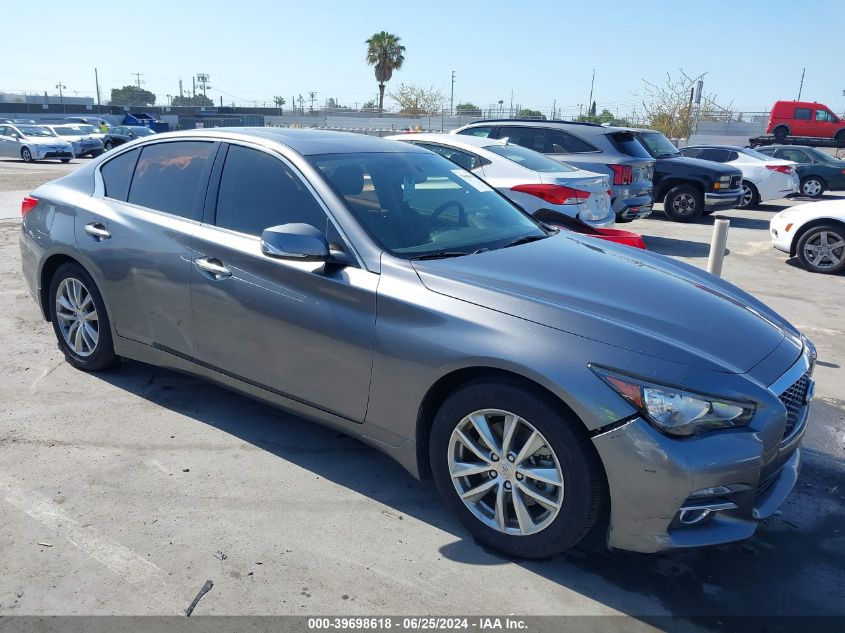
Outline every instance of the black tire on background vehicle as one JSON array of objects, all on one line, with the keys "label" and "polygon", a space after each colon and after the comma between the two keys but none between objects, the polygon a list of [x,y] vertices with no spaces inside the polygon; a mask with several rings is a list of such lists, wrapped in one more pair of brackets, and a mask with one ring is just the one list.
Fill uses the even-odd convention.
[{"label": "black tire on background vehicle", "polygon": [[[478,541],[511,555],[528,558],[545,558],[575,546],[596,523],[605,497],[605,476],[600,460],[580,421],[540,389],[509,379],[480,379],[466,384],[449,396],[436,415],[430,435],[430,465],[440,497]],[[543,481],[532,475],[545,472]],[[484,495],[471,494],[481,487]],[[489,430],[483,436],[479,428]],[[557,505],[548,505],[552,497]],[[452,476],[456,472],[469,474]]]},{"label": "black tire on background vehicle", "polygon": [[114,146],[112,142],[112,141],[109,140],[104,143],[104,150],[107,151],[111,150]]},{"label": "black tire on background vehicle", "polygon": [[835,274],[845,269],[845,226],[831,224],[825,225],[813,226],[800,236],[796,249],[796,254],[801,265],[809,271],[828,274]]},{"label": "black tire on background vehicle", "polygon": [[845,142],[845,130],[841,130],[836,133],[835,137],[834,137],[837,142]]},{"label": "black tire on background vehicle", "polygon": [[741,209],[753,208],[759,205],[760,201],[759,193],[755,185],[749,181],[743,180],[741,188],[742,188],[742,195],[740,198],[736,208]]},{"label": "black tire on background vehicle", "polygon": [[678,185],[669,190],[664,199],[664,210],[666,215],[673,221],[686,223],[696,221],[704,212],[704,200],[702,191],[690,185]]},{"label": "black tire on background vehicle", "polygon": [[825,190],[826,184],[819,176],[808,176],[801,181],[800,186],[800,190],[802,195],[813,198],[821,197]]},{"label": "black tire on background vehicle", "polygon": [[90,153],[90,157],[93,158],[94,158],[98,157],[104,153],[103,150],[95,150]]},{"label": "black tire on background vehicle", "polygon": [[66,164],[70,162],[72,160],[70,159],[60,159],[62,163]]},{"label": "black tire on background vehicle", "polygon": [[789,132],[788,128],[785,126],[777,126],[773,131],[773,135],[777,141],[782,141],[788,136]]},{"label": "black tire on background vehicle", "polygon": [[49,290],[49,314],[58,342],[59,347],[68,362],[75,367],[87,371],[99,371],[111,368],[119,364],[120,359],[114,352],[110,323],[102,297],[93,279],[83,267],[74,262],[68,262],[58,267],[51,280]]},{"label": "black tire on background vehicle", "polygon": [[29,148],[25,147],[21,149],[21,157],[23,161],[27,163],[34,162],[34,159],[31,152]]}]

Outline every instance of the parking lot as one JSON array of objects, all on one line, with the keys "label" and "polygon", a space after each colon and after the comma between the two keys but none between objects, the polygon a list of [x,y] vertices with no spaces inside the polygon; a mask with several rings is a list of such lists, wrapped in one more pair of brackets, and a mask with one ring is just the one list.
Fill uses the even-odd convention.
[{"label": "parking lot", "polygon": [[[723,276],[772,306],[809,336],[818,348],[817,388],[800,483],[779,514],[764,523],[751,541],[717,548],[650,556],[606,551],[597,537],[567,555],[540,561],[512,560],[478,546],[441,504],[431,482],[417,482],[390,459],[356,441],[193,378],[131,361],[108,373],[86,374],[67,365],[21,278],[18,242],[20,198],[34,187],[84,164],[80,159],[69,165],[0,161],[0,333],[0,532],[4,570],[0,577],[0,614],[173,614],[183,612],[208,578],[215,586],[197,605],[195,614],[630,614],[650,624],[659,615],[845,615],[845,372],[844,277],[809,274],[769,246],[768,222],[786,200],[753,210],[716,213],[731,221]],[[713,222],[709,217],[689,226],[670,222],[658,212],[624,227],[644,234],[648,248],[705,268]],[[671,312],[673,298],[665,296],[665,309]]]}]

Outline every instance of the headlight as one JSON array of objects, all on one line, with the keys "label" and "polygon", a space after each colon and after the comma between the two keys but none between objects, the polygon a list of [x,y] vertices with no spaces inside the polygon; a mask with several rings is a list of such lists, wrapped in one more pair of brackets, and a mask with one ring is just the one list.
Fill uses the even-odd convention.
[{"label": "headlight", "polygon": [[659,430],[669,435],[683,437],[718,429],[733,428],[747,425],[754,413],[756,407],[752,404],[719,399],[679,389],[638,380],[617,372],[594,366],[590,366],[594,373],[623,398],[639,410],[648,421]]}]

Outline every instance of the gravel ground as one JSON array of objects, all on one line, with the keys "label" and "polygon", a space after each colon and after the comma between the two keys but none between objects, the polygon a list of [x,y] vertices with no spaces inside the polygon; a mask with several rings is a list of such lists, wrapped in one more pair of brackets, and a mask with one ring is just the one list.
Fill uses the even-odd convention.
[{"label": "gravel ground", "polygon": [[[74,370],[61,359],[51,330],[23,286],[17,242],[21,193],[76,166],[0,162],[0,206],[18,212],[0,223],[0,509],[0,614],[175,614],[185,609],[208,578],[216,584],[198,604],[195,614],[632,614],[647,624],[662,615],[845,614],[845,403],[843,397],[845,350],[841,312],[845,299],[845,277],[815,276],[792,265],[768,246],[767,222],[778,206],[717,214],[732,219],[724,276],[769,303],[806,332],[819,347],[818,387],[800,482],[779,515],[766,522],[751,541],[730,546],[652,556],[605,552],[595,541],[550,560],[528,562],[508,559],[478,546],[441,506],[430,482],[416,482],[386,457],[353,440],[195,379],[130,361],[109,373],[93,375]],[[658,213],[627,227],[644,234],[650,248],[705,267],[712,220],[689,226],[670,223]]]}]

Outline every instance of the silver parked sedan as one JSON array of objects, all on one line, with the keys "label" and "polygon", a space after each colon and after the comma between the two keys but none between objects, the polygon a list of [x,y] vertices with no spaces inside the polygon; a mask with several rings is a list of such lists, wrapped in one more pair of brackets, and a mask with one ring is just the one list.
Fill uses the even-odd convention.
[{"label": "silver parked sedan", "polygon": [[45,126],[21,124],[0,124],[0,158],[16,158],[28,162],[49,159],[57,159],[64,163],[69,162],[74,157],[72,145],[58,137]]},{"label": "silver parked sedan", "polygon": [[66,124],[64,125],[48,125],[42,126],[48,129],[56,136],[72,145],[74,156],[78,158],[83,156],[96,157],[104,152],[104,146],[100,136],[84,129],[82,125]]},{"label": "silver parked sedan", "polygon": [[268,128],[192,131],[162,134],[131,142],[36,190],[24,202],[20,242],[25,278],[70,364],[88,372],[113,368],[124,357],[190,372],[355,436],[394,457],[416,477],[430,472],[445,503],[478,539],[505,552],[528,557],[546,556],[573,546],[608,512],[608,544],[641,552],[728,542],[752,536],[760,520],[772,515],[796,483],[813,382],[814,348],[793,326],[740,289],[678,261],[572,233],[547,230],[478,178],[439,155],[402,143],[344,133]]}]

